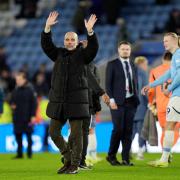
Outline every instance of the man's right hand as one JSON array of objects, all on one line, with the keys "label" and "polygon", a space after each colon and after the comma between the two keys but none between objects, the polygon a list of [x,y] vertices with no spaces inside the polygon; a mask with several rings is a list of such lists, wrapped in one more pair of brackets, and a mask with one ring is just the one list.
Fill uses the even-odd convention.
[{"label": "man's right hand", "polygon": [[45,32],[49,32],[51,27],[51,26],[55,25],[58,21],[57,22],[57,18],[59,14],[59,13],[55,11],[54,11],[50,13],[49,16],[46,21]]},{"label": "man's right hand", "polygon": [[112,103],[111,101],[110,106],[110,108],[114,110],[117,110],[118,108],[117,104],[116,103]]},{"label": "man's right hand", "polygon": [[105,92],[102,96],[102,98],[105,104],[109,105],[110,103],[110,98],[109,97]]}]

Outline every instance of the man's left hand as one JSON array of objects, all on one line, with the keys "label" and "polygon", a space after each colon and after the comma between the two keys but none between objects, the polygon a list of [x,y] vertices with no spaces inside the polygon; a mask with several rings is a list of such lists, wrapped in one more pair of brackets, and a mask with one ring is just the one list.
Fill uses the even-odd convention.
[{"label": "man's left hand", "polygon": [[92,14],[89,19],[89,20],[84,19],[86,20],[84,20],[85,26],[87,30],[88,33],[91,33],[93,30],[94,24],[96,23],[97,19],[95,14]]}]

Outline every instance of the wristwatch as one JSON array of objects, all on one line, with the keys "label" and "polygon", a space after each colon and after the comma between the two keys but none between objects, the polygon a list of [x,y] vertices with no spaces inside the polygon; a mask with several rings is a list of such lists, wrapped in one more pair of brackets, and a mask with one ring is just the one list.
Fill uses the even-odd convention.
[{"label": "wristwatch", "polygon": [[94,32],[93,30],[90,32],[88,32],[88,35],[91,36],[95,33]]}]

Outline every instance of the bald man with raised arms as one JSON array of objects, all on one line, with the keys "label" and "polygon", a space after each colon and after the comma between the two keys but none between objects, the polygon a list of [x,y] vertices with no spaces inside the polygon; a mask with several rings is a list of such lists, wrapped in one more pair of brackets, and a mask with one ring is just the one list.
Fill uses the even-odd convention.
[{"label": "bald man with raised arms", "polygon": [[[87,64],[93,61],[97,53],[98,49],[98,42],[95,34],[93,30],[94,25],[97,20],[96,15],[92,14],[89,19],[84,21],[87,32],[87,36],[88,44],[86,48],[78,48],[78,35],[74,32],[67,32],[64,37],[64,47],[57,47],[53,44],[51,36],[51,27],[57,23],[58,12],[55,11],[50,13],[47,19],[46,24],[44,30],[41,35],[41,45],[46,55],[54,62],[54,66],[52,75],[51,88],[49,94],[49,103],[47,109],[47,114],[51,119],[49,131],[51,137],[53,141],[60,151],[64,158],[64,166],[59,169],[58,172],[60,174],[64,173],[69,174],[76,174],[78,171],[78,167],[81,159],[82,145],[82,123],[85,118],[90,116],[89,109],[88,89],[87,72]],[[68,119],[69,121],[71,132],[67,143],[60,133],[63,126]]]}]

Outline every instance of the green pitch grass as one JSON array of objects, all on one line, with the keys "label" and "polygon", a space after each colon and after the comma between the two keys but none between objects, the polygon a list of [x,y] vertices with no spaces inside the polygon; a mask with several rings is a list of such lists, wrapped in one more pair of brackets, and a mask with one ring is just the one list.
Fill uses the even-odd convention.
[{"label": "green pitch grass", "polygon": [[[108,164],[105,159],[105,154],[100,155],[103,159],[102,161],[94,165],[93,169],[88,171],[80,171],[79,174],[73,175],[64,175],[66,174],[60,175],[56,174],[57,169],[62,165],[60,162],[60,158],[58,154],[42,153],[44,154],[35,154],[31,160],[26,158],[19,160],[14,160],[11,158],[15,155],[11,154],[0,154],[0,180],[56,180],[60,179],[67,180],[71,179],[72,180],[77,179],[88,180],[86,179],[93,180],[116,180],[114,179],[123,180],[145,180],[143,179],[152,180],[180,180],[180,154],[173,154],[173,161],[169,168],[157,168],[149,167],[145,164],[149,161],[154,160],[160,157],[160,154],[145,154],[145,161],[138,161],[134,160],[135,166],[131,167],[113,167]],[[119,157],[120,160],[120,154]]]}]

